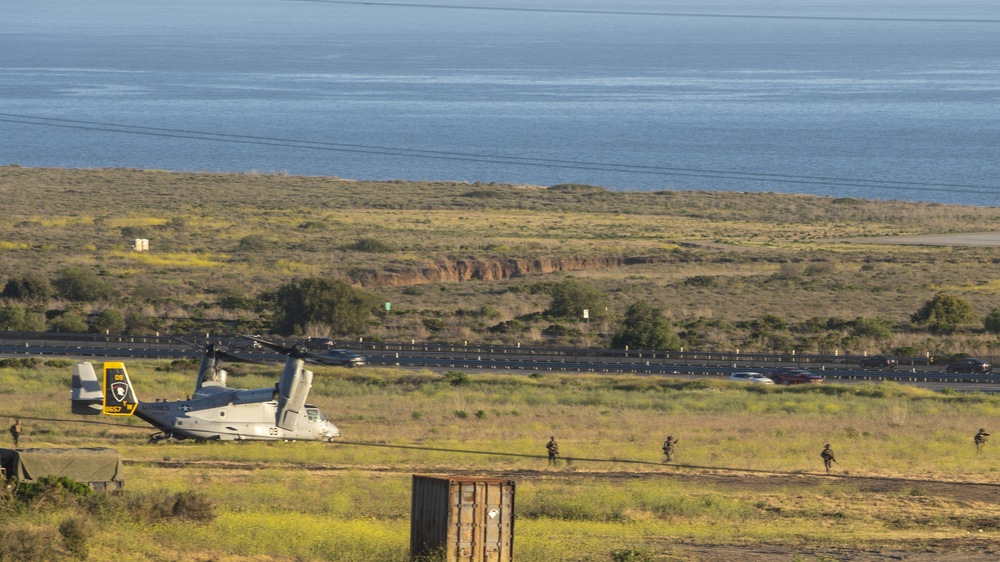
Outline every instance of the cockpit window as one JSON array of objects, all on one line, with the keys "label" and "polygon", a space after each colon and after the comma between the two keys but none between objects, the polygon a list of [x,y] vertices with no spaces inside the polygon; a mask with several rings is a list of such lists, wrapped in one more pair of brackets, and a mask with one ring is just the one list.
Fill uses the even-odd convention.
[{"label": "cockpit window", "polygon": [[307,414],[309,422],[316,422],[325,420],[325,418],[321,412],[317,409],[307,409]]}]

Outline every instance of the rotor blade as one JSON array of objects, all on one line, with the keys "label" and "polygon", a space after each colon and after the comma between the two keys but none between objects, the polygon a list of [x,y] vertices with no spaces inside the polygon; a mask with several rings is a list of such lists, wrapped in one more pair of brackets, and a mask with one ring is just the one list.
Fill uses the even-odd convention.
[{"label": "rotor blade", "polygon": [[267,364],[273,364],[275,359],[263,359],[247,357],[230,352],[221,351],[216,353],[216,357],[229,363]]},{"label": "rotor blade", "polygon": [[171,336],[170,340],[171,339],[179,341],[187,345],[193,349],[198,351],[200,353],[203,351],[201,346],[190,341],[184,339],[177,336]]},{"label": "rotor blade", "polygon": [[265,340],[256,336],[248,335],[242,335],[240,336],[254,341],[280,354],[296,358],[304,358],[310,354],[304,344],[299,341],[291,346],[288,346]]},{"label": "rotor blade", "polygon": [[217,348],[214,355],[217,359],[232,363],[250,363],[259,362],[257,360],[241,356],[231,352],[225,351]]},{"label": "rotor blade", "polygon": [[297,342],[290,346],[276,343],[254,336],[244,335],[240,337],[245,337],[261,344],[261,345],[281,354],[311,363],[325,365],[330,365],[329,361],[322,355],[309,352],[305,344],[301,342]]}]

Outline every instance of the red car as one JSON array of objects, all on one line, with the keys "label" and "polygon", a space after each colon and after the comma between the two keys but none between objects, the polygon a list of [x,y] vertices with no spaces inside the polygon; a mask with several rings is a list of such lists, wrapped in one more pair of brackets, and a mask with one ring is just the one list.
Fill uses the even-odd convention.
[{"label": "red car", "polygon": [[789,385],[798,384],[807,384],[820,383],[824,382],[824,378],[809,371],[804,369],[782,367],[772,371],[768,376],[777,384]]}]

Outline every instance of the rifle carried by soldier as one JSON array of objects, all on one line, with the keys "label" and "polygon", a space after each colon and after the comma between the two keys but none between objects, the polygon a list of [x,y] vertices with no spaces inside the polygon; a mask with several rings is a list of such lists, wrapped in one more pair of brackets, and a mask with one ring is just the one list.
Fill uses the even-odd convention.
[{"label": "rifle carried by soldier", "polygon": [[829,474],[833,463],[837,462],[830,444],[826,444],[821,454],[821,458],[823,459],[826,470]]}]

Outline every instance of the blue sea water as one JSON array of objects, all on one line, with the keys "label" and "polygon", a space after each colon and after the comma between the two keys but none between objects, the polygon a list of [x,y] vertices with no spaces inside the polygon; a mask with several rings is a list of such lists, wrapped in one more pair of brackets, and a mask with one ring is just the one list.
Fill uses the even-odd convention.
[{"label": "blue sea water", "polygon": [[830,0],[822,3],[784,0],[435,0],[406,2],[309,0],[5,0],[0,25],[0,164],[67,167],[126,167],[196,171],[259,171],[369,179],[457,180],[530,184],[586,183],[627,190],[693,189],[782,192],[1000,206],[1000,4],[992,0]]}]

